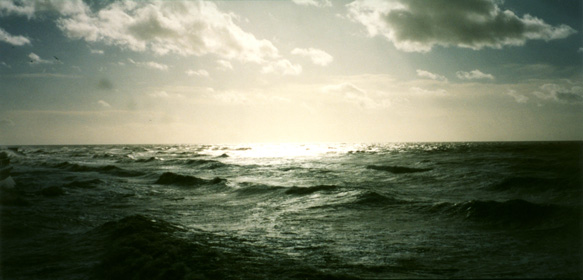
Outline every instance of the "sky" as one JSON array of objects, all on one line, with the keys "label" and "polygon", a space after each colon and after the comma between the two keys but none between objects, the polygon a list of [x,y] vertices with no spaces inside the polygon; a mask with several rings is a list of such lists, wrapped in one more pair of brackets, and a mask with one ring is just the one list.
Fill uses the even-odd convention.
[{"label": "sky", "polygon": [[72,144],[241,143],[468,141],[532,141],[583,140],[583,8],[580,0],[367,0],[345,1],[311,0],[269,1],[142,1],[46,0],[32,1],[0,0],[0,145]]}]

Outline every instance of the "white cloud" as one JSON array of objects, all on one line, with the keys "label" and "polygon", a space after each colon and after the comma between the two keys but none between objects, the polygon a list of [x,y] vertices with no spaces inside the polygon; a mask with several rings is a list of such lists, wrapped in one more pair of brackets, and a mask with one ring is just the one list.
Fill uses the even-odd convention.
[{"label": "white cloud", "polygon": [[447,91],[443,89],[431,90],[424,89],[419,87],[411,87],[410,90],[415,93],[419,94],[428,95],[443,95],[447,93]]},{"label": "white cloud", "polygon": [[11,65],[8,64],[2,61],[1,63],[0,61],[0,65],[4,67],[11,68]]},{"label": "white cloud", "polygon": [[36,64],[52,64],[53,62],[49,60],[47,60],[40,58],[37,54],[33,53],[31,53],[27,56],[30,58],[30,62]]},{"label": "white cloud", "polygon": [[386,99],[377,101],[370,97],[366,91],[350,83],[342,83],[335,85],[329,85],[322,88],[322,91],[326,93],[337,94],[341,95],[346,101],[357,104],[364,108],[370,108],[368,109],[379,108],[385,108],[391,105],[390,101]]},{"label": "white cloud", "polygon": [[236,14],[221,12],[215,3],[204,1],[159,1],[153,2],[131,1],[112,2],[96,13],[84,13],[61,18],[57,20],[58,25],[68,37],[85,40],[89,42],[102,42],[109,45],[113,45],[139,52],[151,51],[159,55],[173,53],[185,56],[201,56],[210,54],[215,55],[224,60],[237,60],[245,63],[249,62],[267,66],[280,63],[282,59],[276,47],[268,40],[256,38],[253,34],[244,31],[234,22],[237,18]]},{"label": "white cloud", "polygon": [[166,71],[169,69],[168,65],[162,64],[155,62],[151,61],[145,62],[137,62],[131,59],[128,59],[129,62],[133,64],[137,65],[141,67],[158,70],[165,71]]},{"label": "white cloud", "polygon": [[99,100],[98,103],[100,105],[106,108],[111,108],[111,105],[107,102],[103,100]]},{"label": "white cloud", "polygon": [[523,46],[527,40],[552,40],[565,38],[577,32],[572,28],[566,25],[552,26],[540,19],[527,14],[521,17],[509,10],[504,10],[498,5],[503,1],[493,0],[484,0],[460,1],[452,4],[450,0],[433,0],[429,1],[421,0],[357,0],[347,5],[348,9],[348,18],[365,26],[369,36],[383,36],[395,45],[397,49],[409,52],[429,52],[435,45],[446,46],[454,46],[478,50],[486,47],[495,48],[501,48],[505,46]]},{"label": "white cloud", "polygon": [[221,70],[232,70],[233,68],[231,62],[224,60],[217,60],[217,64],[220,66],[218,68]]},{"label": "white cloud", "polygon": [[185,72],[188,76],[192,76],[207,77],[208,79],[209,75],[208,71],[204,70],[205,69],[201,69],[196,71],[193,70],[189,70]]},{"label": "white cloud", "polygon": [[15,36],[10,34],[4,30],[5,29],[0,28],[0,42],[5,42],[12,45],[19,46],[26,45],[30,45],[31,43],[29,38],[22,36]]},{"label": "white cloud", "polygon": [[446,77],[436,74],[423,70],[417,69],[416,71],[417,75],[421,77],[425,77],[434,80],[443,81],[447,82],[448,81]]},{"label": "white cloud", "polygon": [[104,51],[103,50],[95,49],[90,49],[90,52],[93,54],[104,54]]},{"label": "white cloud", "polygon": [[537,91],[533,92],[538,98],[546,100],[553,100],[561,103],[574,104],[578,104],[583,103],[583,87],[579,85],[570,86],[554,84],[555,83],[548,83],[539,87],[541,91]]},{"label": "white cloud", "polygon": [[527,103],[529,99],[527,96],[518,93],[514,90],[508,90],[507,94],[513,97],[517,103]]},{"label": "white cloud", "polygon": [[271,62],[263,67],[262,70],[263,73],[278,73],[284,75],[298,75],[302,72],[302,68],[301,65],[297,64],[292,64],[289,60],[283,59],[282,59],[272,62]]},{"label": "white cloud", "polygon": [[582,53],[583,53],[583,47],[580,47],[577,52]]},{"label": "white cloud", "polygon": [[490,74],[486,74],[477,69],[469,72],[461,71],[456,72],[456,76],[460,79],[465,80],[486,79],[493,80],[495,79],[493,75]]},{"label": "white cloud", "polygon": [[309,57],[314,64],[322,66],[325,66],[329,64],[333,61],[333,57],[329,54],[326,52],[322,50],[312,48],[304,49],[296,48],[291,51],[291,54],[304,56]]},{"label": "white cloud", "polygon": [[164,71],[168,70],[168,66],[164,64],[160,64],[155,62],[150,62],[152,61],[148,62],[138,63],[138,65],[144,66],[144,67],[152,69],[156,69],[159,70]]},{"label": "white cloud", "polygon": [[295,4],[307,6],[325,7],[329,7],[333,5],[332,4],[330,1],[331,0],[292,0]]}]

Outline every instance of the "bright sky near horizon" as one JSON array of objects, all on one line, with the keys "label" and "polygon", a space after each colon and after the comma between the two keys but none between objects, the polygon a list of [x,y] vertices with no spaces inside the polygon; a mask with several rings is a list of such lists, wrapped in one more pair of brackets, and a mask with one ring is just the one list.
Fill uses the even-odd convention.
[{"label": "bright sky near horizon", "polygon": [[36,1],[0,0],[0,145],[57,144],[308,142],[490,141],[553,140],[583,140],[583,1],[575,0],[406,0],[367,0],[345,1],[311,0],[273,1],[155,1],[40,0]]}]

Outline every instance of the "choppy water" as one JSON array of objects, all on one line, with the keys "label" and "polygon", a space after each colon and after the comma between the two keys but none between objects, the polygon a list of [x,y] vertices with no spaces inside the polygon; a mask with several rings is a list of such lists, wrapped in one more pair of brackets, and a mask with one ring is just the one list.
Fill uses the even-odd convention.
[{"label": "choppy water", "polygon": [[9,156],[14,189],[5,184],[0,194],[1,224],[0,271],[3,279],[258,279],[480,278],[582,277],[581,225],[583,142],[520,143],[454,143],[269,145],[26,146],[3,150]]}]

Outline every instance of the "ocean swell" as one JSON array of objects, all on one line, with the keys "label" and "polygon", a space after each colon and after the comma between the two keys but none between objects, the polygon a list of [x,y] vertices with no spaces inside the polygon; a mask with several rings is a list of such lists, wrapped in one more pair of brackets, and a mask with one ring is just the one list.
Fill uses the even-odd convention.
[{"label": "ocean swell", "polygon": [[375,165],[369,165],[365,168],[369,169],[382,171],[386,171],[395,174],[413,173],[424,172],[432,170],[431,168],[415,168],[400,166],[395,166]]},{"label": "ocean swell", "polygon": [[194,176],[182,175],[170,172],[164,172],[158,179],[154,184],[169,185],[192,186],[207,185],[212,184],[212,185],[226,182],[226,180],[221,178],[216,177],[216,178],[210,180],[204,179],[199,178]]}]

